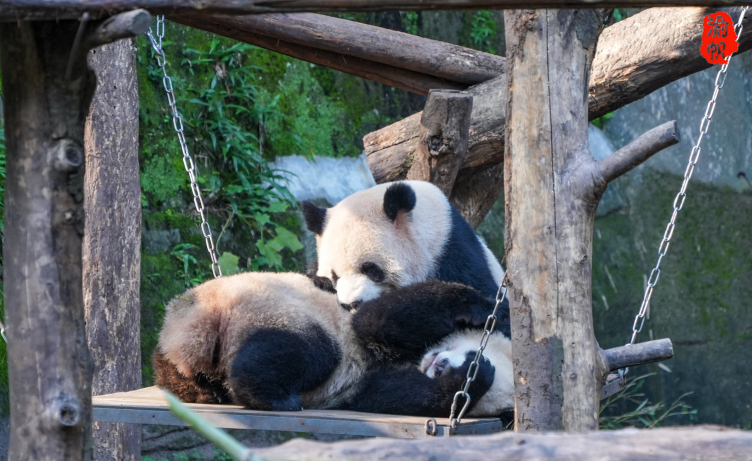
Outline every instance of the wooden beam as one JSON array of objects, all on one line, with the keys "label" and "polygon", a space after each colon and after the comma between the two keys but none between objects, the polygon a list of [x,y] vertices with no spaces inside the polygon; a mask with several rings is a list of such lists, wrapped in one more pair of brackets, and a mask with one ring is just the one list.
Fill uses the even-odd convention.
[{"label": "wooden beam", "polygon": [[[326,33],[325,29],[313,28],[310,31],[313,36],[308,44],[293,43],[283,39],[266,36],[255,32],[250,25],[258,18],[263,18],[267,15],[253,16],[230,16],[208,15],[204,17],[194,14],[181,14],[168,17],[173,21],[277,52],[302,60],[382,83],[426,96],[430,89],[465,89],[467,85],[443,79],[427,74],[369,60],[367,56],[361,57],[344,54],[343,49],[330,51],[318,48],[315,37]],[[352,24],[357,24],[350,21],[328,18]],[[287,16],[285,15],[268,15],[270,16]]]},{"label": "wooden beam", "polygon": [[600,391],[609,369],[595,339],[592,315],[592,240],[595,211],[604,187],[594,176],[593,158],[587,147],[588,111],[586,95],[588,72],[603,18],[598,11],[552,10],[518,10],[504,13],[507,50],[508,104],[507,140],[504,159],[506,214],[506,251],[515,384],[516,431],[566,430],[573,433],[597,430]]},{"label": "wooden beam", "polygon": [[[85,137],[86,166],[84,184],[85,229],[83,243],[83,288],[87,340],[94,360],[93,395],[141,389],[140,309],[139,295],[140,283],[141,209],[138,154],[139,102],[135,44],[133,38],[108,44],[88,53],[88,65],[96,73],[97,85],[86,122]],[[141,426],[93,422],[94,461],[140,461]]]},{"label": "wooden beam", "polygon": [[700,461],[737,460],[748,459],[752,449],[752,432],[717,426],[694,426],[637,430],[633,428],[615,431],[601,431],[584,434],[542,433],[517,433],[509,431],[489,436],[439,438],[420,440],[367,439],[324,443],[310,440],[296,439],[275,447],[254,450],[254,454],[263,459],[294,459],[302,461],[330,459],[345,459],[355,461],[384,461],[418,459],[450,459],[456,461],[465,461],[489,459],[489,453],[493,459],[524,460],[562,460],[595,461],[599,460],[622,461],[657,459],[668,460],[690,459]]},{"label": "wooden beam", "polygon": [[619,369],[656,362],[672,358],[674,354],[672,344],[670,339],[660,339],[604,350],[603,353],[609,365],[609,371],[615,371]]},{"label": "wooden beam", "polygon": [[599,8],[642,8],[664,6],[742,6],[751,4],[749,0],[531,0],[362,0],[201,0],[1,0],[0,5],[0,21],[29,20],[76,19],[86,12],[93,17],[105,17],[112,14],[140,8],[148,10],[154,14],[167,14],[188,10],[201,10],[207,13],[234,14],[289,13],[300,12],[336,12],[359,11],[503,9],[524,8],[588,9]]},{"label": "wooden beam", "polygon": [[237,16],[208,15],[202,12],[187,12],[179,15],[171,15],[169,19],[206,30],[207,23],[212,27],[210,31],[225,35],[222,31],[226,29],[239,30],[285,42],[352,57],[432,76],[442,80],[468,86],[483,82],[502,74],[505,61],[503,57],[439,41],[360,23],[318,14],[276,14]]},{"label": "wooden beam", "polygon": [[419,138],[419,143],[411,169],[407,174],[407,179],[427,181],[432,183],[441,189],[448,198],[452,191],[459,168],[464,159],[467,149],[469,123],[473,100],[471,95],[465,92],[445,90],[432,90],[429,94],[422,116]]},{"label": "wooden beam", "polygon": [[[599,39],[589,84],[588,118],[592,120],[637,100],[675,80],[710,67],[698,51],[701,44],[702,18],[716,9],[694,8],[670,9],[663,8],[646,10],[605,29]],[[458,176],[458,182],[503,161],[504,126],[506,122],[506,106],[496,103],[495,98],[505,99],[506,87],[502,77],[467,89],[474,97],[468,153]],[[420,115],[416,114],[367,135],[363,139],[369,165],[377,183],[403,179],[415,150]],[[752,34],[742,33],[739,53],[752,48]],[[740,8],[723,8],[734,18],[739,18]],[[744,22],[745,30],[752,28],[752,14],[747,14]]]},{"label": "wooden beam", "polygon": [[6,207],[4,256],[5,298],[8,332],[8,357],[11,415],[9,459],[62,460],[91,460],[91,384],[92,362],[86,344],[82,287],[82,258],[83,204],[75,192],[82,186],[84,120],[88,106],[86,95],[88,79],[84,69],[78,69],[75,80],[66,81],[64,75],[78,27],[78,21],[0,24],[0,54],[5,102],[5,124],[7,143]]}]

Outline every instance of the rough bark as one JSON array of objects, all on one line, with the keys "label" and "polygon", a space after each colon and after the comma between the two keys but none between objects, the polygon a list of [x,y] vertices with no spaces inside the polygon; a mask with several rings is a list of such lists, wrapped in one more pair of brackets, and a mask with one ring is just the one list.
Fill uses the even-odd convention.
[{"label": "rough bark", "polygon": [[[169,16],[173,21],[277,52],[299,59],[316,64],[413,92],[426,95],[430,89],[465,89],[467,85],[439,78],[431,75],[377,62],[364,57],[358,57],[343,53],[343,49],[328,51],[317,47],[313,37],[326,33],[325,29],[312,29],[310,42],[303,44],[295,43],[257,33],[249,26],[267,15],[251,16],[206,16],[181,14]],[[269,15],[273,16],[287,16],[285,15]],[[336,21],[351,22],[345,20]]]},{"label": "rough bark", "polygon": [[[701,40],[701,18],[717,9],[695,8],[648,9],[607,28],[599,39],[589,84],[588,116],[591,120],[637,100],[663,86],[685,76],[705,69],[710,66],[698,52]],[[482,171],[503,161],[503,149],[506,106],[497,102],[506,99],[506,83],[502,77],[467,89],[474,97],[468,153],[456,181],[474,182],[473,177]],[[369,165],[377,182],[382,182],[403,179],[415,151],[420,114],[414,115],[367,135],[363,139]],[[752,48],[752,34],[741,34],[739,53]],[[735,19],[739,16],[740,8],[723,8]],[[746,14],[744,25],[746,29],[752,28],[752,14]]]},{"label": "rough bark", "polygon": [[212,31],[228,28],[236,29],[289,43],[353,57],[433,76],[451,82],[468,85],[478,84],[500,75],[503,71],[505,61],[502,57],[452,44],[347,20],[316,14],[278,14],[235,16],[207,15],[203,13],[193,12],[169,17],[178,22],[189,20],[192,26],[204,29],[207,23],[211,23]]},{"label": "rough bark", "polygon": [[505,18],[507,46],[508,107],[507,140],[505,155],[506,241],[515,379],[516,427],[518,431],[562,430],[581,432],[597,429],[600,388],[609,370],[595,339],[592,318],[592,238],[595,209],[606,183],[595,172],[597,166],[587,146],[587,78],[602,20],[595,10],[540,10],[536,12],[506,11]]},{"label": "rough bark", "polygon": [[611,371],[639,365],[661,361],[673,357],[673,347],[670,339],[659,339],[645,342],[608,349],[603,351],[606,360]]},{"label": "rough bark", "polygon": [[276,447],[258,450],[253,453],[264,459],[327,460],[377,461],[436,460],[450,459],[454,461],[497,459],[535,461],[542,460],[593,461],[607,459],[611,461],[655,460],[676,461],[682,460],[715,461],[748,460],[752,451],[752,432],[711,426],[699,426],[642,430],[628,429],[616,431],[602,431],[583,434],[543,433],[542,434],[505,432],[489,436],[427,438],[420,440],[400,440],[381,438],[326,443],[297,439]]},{"label": "rough bark", "polygon": [[[83,279],[87,337],[94,360],[93,396],[140,389],[141,385],[140,324],[140,305],[139,300],[140,278],[141,210],[138,153],[138,94],[135,45],[132,39],[126,39],[90,51],[88,61],[97,78],[97,88],[92,101],[85,132],[86,170],[84,182],[84,206],[87,219],[83,244]],[[94,459],[99,461],[140,460],[140,425],[134,425],[94,422],[93,427]]]},{"label": "rough bark", "polygon": [[74,460],[91,459],[91,390],[92,360],[86,345],[81,266],[83,224],[82,179],[84,121],[89,101],[86,93],[94,87],[84,69],[77,69],[69,82],[63,78],[78,25],[78,21],[0,23],[0,48],[5,106],[7,168],[5,201],[5,300],[8,329],[8,358],[11,413],[10,460]]},{"label": "rough bark", "polygon": [[503,175],[503,162],[476,174],[462,176],[456,179],[450,198],[451,202],[473,229],[477,228],[494,205],[504,188]]},{"label": "rough bark", "polygon": [[452,191],[457,173],[467,151],[469,123],[473,100],[471,95],[464,92],[444,90],[432,90],[429,94],[422,116],[420,125],[419,144],[410,170],[407,174],[407,179],[431,182],[442,190],[447,197]]},{"label": "rough bark", "polygon": [[183,10],[202,10],[208,13],[239,14],[313,12],[323,12],[413,10],[449,10],[531,8],[581,8],[585,9],[627,7],[645,8],[659,6],[719,6],[748,5],[748,0],[541,0],[338,0],[71,0],[4,0],[0,8],[0,20],[10,21],[18,19],[28,20],[75,19],[87,12],[94,17],[105,16],[142,7],[156,14],[168,14]]}]

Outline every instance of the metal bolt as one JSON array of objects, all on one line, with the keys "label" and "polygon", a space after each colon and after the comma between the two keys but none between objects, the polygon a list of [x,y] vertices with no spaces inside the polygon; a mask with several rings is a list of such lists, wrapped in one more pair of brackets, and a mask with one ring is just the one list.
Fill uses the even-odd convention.
[{"label": "metal bolt", "polygon": [[50,161],[53,167],[61,171],[74,171],[82,165],[84,160],[84,154],[83,149],[79,143],[70,139],[60,139],[50,152]]}]

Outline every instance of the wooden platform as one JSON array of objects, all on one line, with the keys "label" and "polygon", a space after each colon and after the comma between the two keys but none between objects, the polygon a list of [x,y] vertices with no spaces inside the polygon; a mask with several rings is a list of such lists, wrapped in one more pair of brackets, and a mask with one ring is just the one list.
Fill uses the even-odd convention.
[{"label": "wooden platform", "polygon": [[[265,430],[401,438],[420,438],[429,437],[424,429],[427,418],[327,410],[305,410],[297,412],[270,412],[247,410],[235,405],[186,404],[218,428]],[[161,391],[156,387],[149,387],[140,390],[93,397],[93,417],[94,421],[185,426],[186,425],[171,413]],[[500,420],[492,418],[471,419],[465,418],[456,432],[452,431],[451,435],[463,435],[499,433],[502,429]],[[449,436],[448,418],[436,418],[437,425],[436,436]]]}]

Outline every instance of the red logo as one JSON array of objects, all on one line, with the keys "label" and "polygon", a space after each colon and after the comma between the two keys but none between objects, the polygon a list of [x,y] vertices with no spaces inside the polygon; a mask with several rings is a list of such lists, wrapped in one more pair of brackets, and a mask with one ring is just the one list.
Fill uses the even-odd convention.
[{"label": "red logo", "polygon": [[718,12],[706,16],[703,22],[704,28],[702,38],[702,44],[700,50],[703,57],[711,64],[728,64],[727,58],[738,49],[737,37],[731,17],[726,12]]}]

